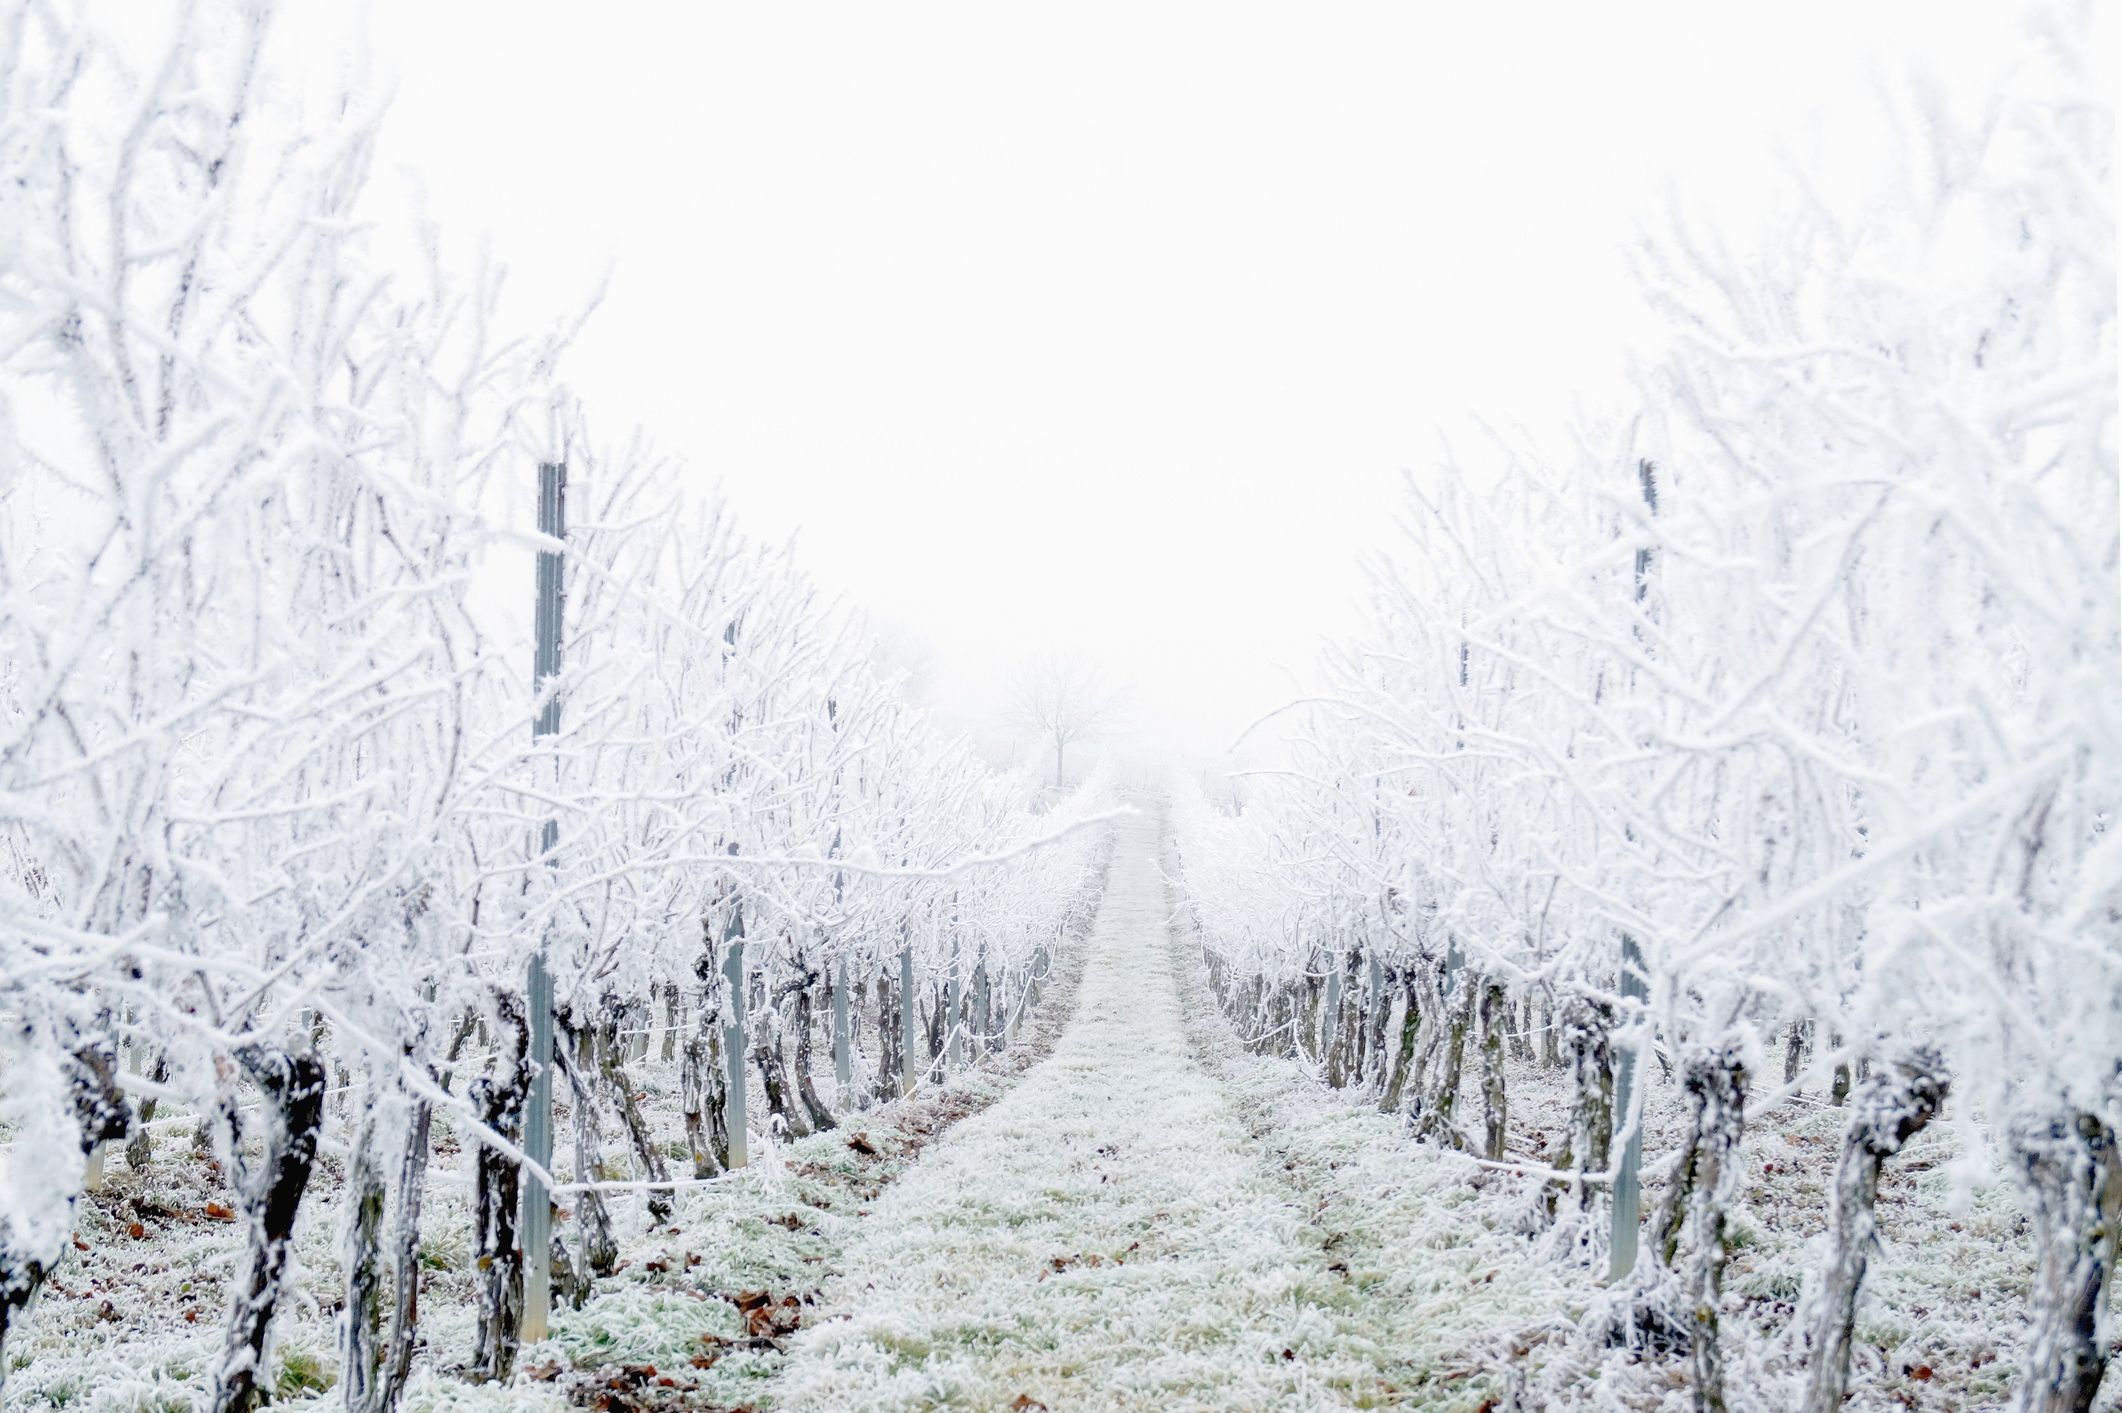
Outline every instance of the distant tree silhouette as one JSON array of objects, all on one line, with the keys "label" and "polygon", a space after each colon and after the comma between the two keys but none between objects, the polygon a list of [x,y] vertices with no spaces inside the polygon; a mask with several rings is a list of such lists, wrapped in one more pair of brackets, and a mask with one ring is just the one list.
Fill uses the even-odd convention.
[{"label": "distant tree silhouette", "polygon": [[1020,671],[1012,687],[1005,714],[1010,723],[1052,746],[1056,787],[1065,784],[1065,757],[1070,746],[1103,738],[1119,725],[1124,715],[1122,694],[1106,685],[1092,667],[1070,658],[1049,658],[1027,664]]}]

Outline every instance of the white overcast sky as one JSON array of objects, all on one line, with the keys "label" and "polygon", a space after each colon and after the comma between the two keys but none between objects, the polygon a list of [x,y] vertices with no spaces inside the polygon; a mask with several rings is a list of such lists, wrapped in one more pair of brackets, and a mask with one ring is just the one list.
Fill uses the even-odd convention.
[{"label": "white overcast sky", "polygon": [[1675,192],[1694,210],[1743,212],[1777,157],[1836,146],[1869,105],[1869,74],[1916,64],[1974,90],[2010,31],[2009,5],[1831,0],[1514,5],[547,4],[515,0],[376,0],[370,23],[377,70],[395,89],[379,177],[386,192],[414,177],[460,253],[484,236],[511,268],[511,313],[541,323],[582,302],[610,268],[610,292],[570,367],[606,427],[637,422],[728,493],[755,535],[798,535],[802,560],[821,583],[928,642],[942,704],[975,715],[1026,654],[1065,649],[1132,684],[1137,727],[1151,740],[1211,751],[1294,691],[1320,636],[1356,626],[1360,556],[1388,542],[1397,479],[1473,413],[1545,424],[1616,397],[1636,309],[1619,246]]}]

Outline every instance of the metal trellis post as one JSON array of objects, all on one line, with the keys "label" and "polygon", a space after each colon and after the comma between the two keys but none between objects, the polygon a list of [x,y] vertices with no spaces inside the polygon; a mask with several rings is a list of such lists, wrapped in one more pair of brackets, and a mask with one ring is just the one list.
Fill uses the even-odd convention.
[{"label": "metal trellis post", "polygon": [[962,998],[958,937],[953,930],[945,989],[945,1031],[946,1071],[959,1069],[961,1063],[961,1030],[959,1022]]},{"label": "metal trellis post", "polygon": [[[1387,1019],[1382,1009],[1388,1004],[1385,996],[1382,963],[1374,951],[1368,958],[1365,1015],[1365,1043],[1370,1044],[1373,1039],[1382,1036]],[[1365,1073],[1376,1069],[1382,1076],[1384,1063],[1382,1056],[1366,1053]]]},{"label": "metal trellis post", "polygon": [[901,1087],[902,1097],[913,1094],[922,1068],[916,1057],[919,1046],[918,1007],[914,987],[913,951],[909,945],[902,948],[899,958],[902,1062]]},{"label": "metal trellis post", "polygon": [[[531,1075],[523,1135],[524,1153],[541,1168],[550,1172],[552,1156],[553,985],[546,957],[546,937],[541,933],[529,964],[526,989]],[[560,672],[563,604],[563,551],[543,548],[536,555],[534,690],[544,697],[534,724],[535,740],[557,735],[560,721],[560,696],[552,684]],[[542,1179],[528,1171],[522,1175],[520,1229],[526,1282],[518,1337],[526,1344],[546,1338],[550,1327],[552,1196]],[[561,461],[539,465],[538,530],[553,541],[564,542],[566,467]],[[549,817],[541,828],[541,853],[550,867],[557,844],[557,822]]]},{"label": "metal trellis post", "polygon": [[[1631,1273],[1638,1255],[1641,1196],[1640,1175],[1642,1148],[1640,1124],[1630,1123],[1640,1050],[1648,1047],[1649,1029],[1642,1026],[1636,1045],[1623,1049],[1617,1059],[1614,1096],[1614,1122],[1628,1125],[1628,1136],[1615,1171],[1612,1218],[1610,1280],[1617,1282]],[[1648,993],[1640,948],[1633,936],[1622,934],[1619,990],[1624,999],[1642,1001]],[[1634,564],[1634,597],[1647,615],[1652,605],[1646,603],[1653,560],[1648,545],[1638,547]],[[1658,515],[1656,464],[1646,458],[1638,462],[1639,487],[1648,515]],[[1641,616],[1631,631],[1639,643],[1645,642]]]},{"label": "metal trellis post", "polygon": [[850,1107],[852,1095],[847,963],[842,959],[835,965],[832,986],[832,1042],[835,1073],[841,1105]]},{"label": "metal trellis post", "polygon": [[730,1000],[730,1022],[724,1034],[728,1078],[726,1114],[729,1146],[729,1167],[733,1169],[744,1166],[748,1160],[746,1116],[746,1049],[748,997],[745,982],[745,944],[741,904],[733,909],[725,934],[724,974]]},{"label": "metal trellis post", "polygon": [[1328,971],[1318,1039],[1319,1060],[1324,1064],[1331,1064],[1331,1057],[1339,1032],[1339,1017],[1341,1005],[1341,968],[1337,958],[1330,955],[1328,961]]},{"label": "metal trellis post", "polygon": [[[1640,1175],[1642,1144],[1640,1125],[1628,1122],[1634,1098],[1639,1042],[1622,1049],[1617,1057],[1613,1112],[1615,1124],[1627,1125],[1627,1138],[1615,1172],[1612,1216],[1610,1280],[1619,1282],[1633,1270],[1638,1250],[1641,1196]],[[1625,998],[1641,1001],[1649,994],[1642,970],[1642,954],[1633,936],[1622,935],[1620,993]]]}]

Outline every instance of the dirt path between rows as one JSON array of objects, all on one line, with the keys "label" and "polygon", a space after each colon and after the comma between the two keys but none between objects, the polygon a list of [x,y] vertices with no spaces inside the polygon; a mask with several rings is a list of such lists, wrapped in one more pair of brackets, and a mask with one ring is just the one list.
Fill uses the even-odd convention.
[{"label": "dirt path between rows", "polygon": [[1159,859],[1159,820],[1148,812],[1122,826],[1109,885],[1091,938],[1075,1016],[1050,1057],[990,1109],[956,1127],[876,1203],[771,1393],[777,1407],[805,1409],[971,1407],[1318,1408],[1388,1401],[1356,1294],[1295,1187],[1255,1141],[1235,1099],[1188,1039]]}]

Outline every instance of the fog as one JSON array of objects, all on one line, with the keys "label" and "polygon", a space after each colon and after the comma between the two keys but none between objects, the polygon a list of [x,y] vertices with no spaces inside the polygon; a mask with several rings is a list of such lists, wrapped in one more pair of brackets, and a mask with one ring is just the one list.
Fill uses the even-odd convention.
[{"label": "fog", "polygon": [[1969,81],[2009,22],[2008,7],[1803,2],[1755,12],[1694,5],[1491,7],[758,7],[580,6],[379,0],[370,23],[374,81],[395,91],[379,190],[417,193],[460,255],[484,238],[511,269],[511,315],[542,323],[605,293],[568,369],[608,430],[638,421],[703,483],[721,480],[754,535],[797,538],[807,569],[927,656],[935,704],[961,721],[982,722],[1025,657],[1066,651],[1128,686],[1142,742],[1210,753],[1299,690],[1319,638],[1359,623],[1364,557],[1389,543],[1399,481],[1484,417],[1550,430],[1574,408],[1626,407],[1628,346],[1643,335],[1624,249],[1672,203],[1743,222],[1778,153],[1830,158],[1872,106],[1871,75],[1913,62]]}]

